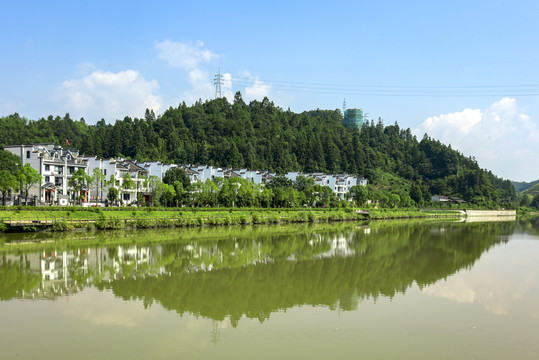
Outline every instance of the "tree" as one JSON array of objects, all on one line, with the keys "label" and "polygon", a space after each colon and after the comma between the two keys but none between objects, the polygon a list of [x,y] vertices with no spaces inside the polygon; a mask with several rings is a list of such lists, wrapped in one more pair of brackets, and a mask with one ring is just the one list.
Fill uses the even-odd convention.
[{"label": "tree", "polygon": [[190,180],[185,170],[181,168],[177,167],[173,167],[173,168],[168,169],[163,178],[163,183],[170,185],[174,185],[175,182],[178,181],[182,183],[184,189],[186,190],[189,188],[190,184]]},{"label": "tree", "polygon": [[539,210],[539,193],[537,194],[533,197],[533,201],[532,199],[530,206],[535,208]]},{"label": "tree", "polygon": [[184,189],[183,183],[179,181],[174,181],[176,182],[172,185],[175,193],[173,197],[176,203],[176,206],[183,205],[186,196],[186,192]]},{"label": "tree", "polygon": [[[118,200],[120,192],[119,191],[116,187],[119,186],[119,182],[116,178],[114,174],[111,174],[108,181],[106,181],[106,186],[109,187],[108,196],[108,197],[112,204],[113,204]],[[111,198],[111,194],[116,196],[112,197]],[[110,190],[114,188],[116,190]]]},{"label": "tree", "polygon": [[17,177],[7,170],[1,170],[0,173],[0,191],[2,194],[2,204],[6,206],[6,195],[12,191],[17,190],[19,184],[17,180]]},{"label": "tree", "polygon": [[257,200],[260,206],[265,208],[269,208],[271,206],[274,195],[273,190],[265,187],[262,187],[260,192],[260,190],[256,192]]},{"label": "tree", "polygon": [[168,184],[164,183],[160,183],[159,186],[160,201],[164,203],[165,205],[170,206],[176,195],[176,192],[173,185]]},{"label": "tree", "polygon": [[99,198],[101,202],[103,197],[101,193],[103,189],[104,183],[106,180],[106,178],[101,169],[97,168],[93,169],[92,183],[95,184],[96,190],[96,203],[98,198]]},{"label": "tree", "polygon": [[90,188],[90,186],[93,179],[91,176],[90,177],[82,167],[74,173],[69,181],[69,186],[72,187],[76,195],[76,200],[78,200],[80,205],[85,198],[86,193]]},{"label": "tree", "polygon": [[333,191],[331,187],[319,185],[314,185],[313,189],[315,196],[315,201],[316,206],[321,207],[325,207],[329,206],[330,202],[334,195]]},{"label": "tree", "polygon": [[315,185],[315,181],[314,178],[305,176],[303,175],[298,175],[293,183],[293,186],[297,191],[302,192],[311,188]]},{"label": "tree", "polygon": [[27,163],[20,169],[17,175],[17,178],[20,183],[25,195],[26,201],[29,194],[29,191],[32,186],[42,181],[42,176],[38,174],[36,170],[34,169]]},{"label": "tree", "polygon": [[19,186],[19,182],[17,180],[17,175],[20,169],[21,162],[19,157],[15,155],[8,151],[0,150],[0,192],[2,192],[3,204],[4,206],[6,202],[6,195],[12,191],[18,190]]},{"label": "tree", "polygon": [[412,187],[410,193],[410,197],[417,205],[418,206],[423,206],[424,202],[423,194],[421,188],[421,186],[419,184],[415,183]]},{"label": "tree", "polygon": [[16,175],[18,172],[21,166],[21,161],[19,157],[8,151],[4,150],[0,150],[0,171],[5,170],[9,171],[12,175]]},{"label": "tree", "polygon": [[144,189],[148,189],[149,182],[147,178],[142,173],[138,173],[137,175],[136,188],[136,195],[137,201],[139,204],[143,203],[143,194],[140,193],[141,187],[144,191]]},{"label": "tree", "polygon": [[111,204],[114,204],[118,199],[119,195],[119,191],[116,187],[112,186],[114,187],[109,187],[108,192],[108,199],[110,200]]},{"label": "tree", "polygon": [[124,191],[131,190],[136,188],[135,182],[132,179],[129,173],[126,173],[124,176],[122,183],[122,188]]},{"label": "tree", "polygon": [[362,206],[365,204],[368,199],[369,194],[366,186],[359,185],[355,185],[350,188],[350,194],[353,200],[358,206]]},{"label": "tree", "polygon": [[293,182],[293,181],[289,179],[284,176],[277,176],[270,180],[270,182],[265,186],[270,189],[292,187],[294,183]]}]

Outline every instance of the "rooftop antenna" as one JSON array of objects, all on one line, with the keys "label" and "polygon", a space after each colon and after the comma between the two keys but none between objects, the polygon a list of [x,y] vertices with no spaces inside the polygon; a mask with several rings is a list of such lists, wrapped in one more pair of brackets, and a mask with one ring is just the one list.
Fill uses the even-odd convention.
[{"label": "rooftop antenna", "polygon": [[223,82],[223,76],[220,72],[220,68],[218,68],[218,72],[215,76],[214,79],[214,83],[216,87],[215,98],[217,99],[222,97],[221,92],[221,86]]}]

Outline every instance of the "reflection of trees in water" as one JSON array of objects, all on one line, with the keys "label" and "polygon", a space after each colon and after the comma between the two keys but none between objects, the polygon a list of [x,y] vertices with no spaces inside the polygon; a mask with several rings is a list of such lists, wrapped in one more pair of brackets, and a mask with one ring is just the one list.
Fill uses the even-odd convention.
[{"label": "reflection of trees in water", "polygon": [[[111,289],[118,296],[126,300],[141,299],[147,308],[156,301],[167,309],[207,317],[219,321],[229,317],[234,326],[244,316],[265,320],[275,311],[305,304],[326,306],[332,309],[353,310],[365,298],[389,297],[404,292],[415,282],[421,287],[448,276],[460,269],[472,266],[482,253],[511,234],[516,225],[512,223],[483,223],[477,224],[408,222],[402,223],[374,222],[367,228],[353,225],[301,227],[301,231],[289,231],[292,227],[277,227],[263,231],[240,231],[216,232],[227,236],[204,240],[203,235],[196,240],[181,240],[150,246],[116,246],[92,249],[83,257],[87,263],[86,268],[74,259],[69,266],[69,278],[82,286],[92,284],[101,289]],[[0,267],[0,276],[8,276],[11,280],[5,283],[0,279],[0,293],[2,300],[20,296],[21,290],[35,287],[35,279],[40,280],[39,276],[3,261]],[[172,236],[178,232],[165,232],[166,236]],[[197,234],[212,233],[204,229]]]},{"label": "reflection of trees in water", "polygon": [[[221,267],[213,267],[211,271],[184,271],[194,264],[188,256],[178,258],[165,267],[171,276],[137,281],[128,279],[110,284],[114,293],[125,299],[134,298],[142,299],[147,307],[157,300],[165,308],[182,313],[186,312],[219,320],[229,317],[234,326],[242,316],[264,320],[273,312],[303,304],[320,305],[347,310],[355,309],[360,300],[382,296],[391,297],[400,292],[404,292],[414,281],[421,287],[446,277],[460,269],[472,266],[484,251],[504,239],[499,235],[509,235],[513,229],[511,224],[426,224],[381,226],[371,229],[370,234],[363,229],[348,232],[349,247],[357,255],[345,257],[316,257],[329,248],[328,244],[316,250],[312,249],[313,234],[293,237],[269,237],[264,240],[264,257],[272,260],[250,266],[261,248],[251,240],[241,239],[236,242],[212,243],[205,248],[211,248],[207,260],[218,259]],[[176,246],[164,246],[163,253],[178,251],[182,253]],[[216,257],[217,249],[222,253],[221,257]],[[200,242],[199,247],[204,248],[204,244]],[[336,234],[326,234],[330,238]]]}]

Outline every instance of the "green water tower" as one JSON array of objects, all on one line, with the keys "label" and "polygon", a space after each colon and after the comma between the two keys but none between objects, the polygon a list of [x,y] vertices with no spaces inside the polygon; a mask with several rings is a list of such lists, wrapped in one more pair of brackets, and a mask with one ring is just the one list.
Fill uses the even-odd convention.
[{"label": "green water tower", "polygon": [[363,125],[364,122],[363,111],[362,109],[346,109],[344,115],[343,121],[343,125],[348,128],[354,127],[354,126],[360,129]]}]

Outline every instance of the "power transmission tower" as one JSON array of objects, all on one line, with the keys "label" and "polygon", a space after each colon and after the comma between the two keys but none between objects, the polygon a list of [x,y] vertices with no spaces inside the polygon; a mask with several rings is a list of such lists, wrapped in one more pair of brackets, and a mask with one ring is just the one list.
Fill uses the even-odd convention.
[{"label": "power transmission tower", "polygon": [[216,89],[215,98],[217,99],[222,97],[221,91],[221,87],[223,82],[223,76],[224,75],[220,74],[220,68],[218,68],[218,72],[215,76],[214,79],[214,83],[216,87]]},{"label": "power transmission tower", "polygon": [[343,102],[343,117],[345,116],[346,106],[346,102],[344,97]]}]

